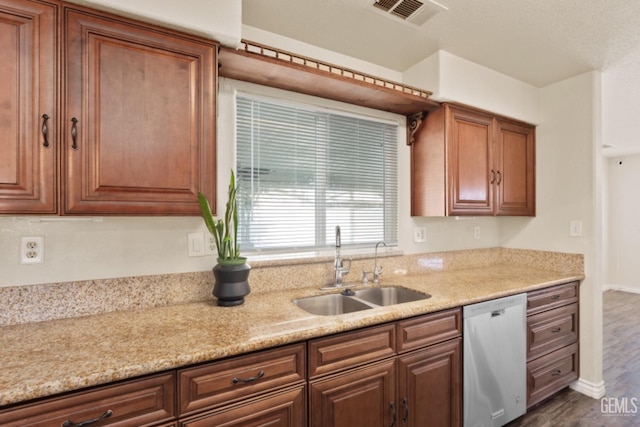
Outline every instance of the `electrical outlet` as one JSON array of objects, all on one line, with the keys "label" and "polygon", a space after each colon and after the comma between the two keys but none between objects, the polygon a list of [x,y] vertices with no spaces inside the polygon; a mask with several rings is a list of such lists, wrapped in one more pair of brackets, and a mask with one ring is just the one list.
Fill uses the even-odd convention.
[{"label": "electrical outlet", "polygon": [[23,264],[29,264],[44,263],[44,238],[41,236],[37,236],[33,237],[21,237],[20,254],[20,262]]},{"label": "electrical outlet", "polygon": [[574,237],[578,237],[582,236],[582,221],[577,220],[574,220],[570,221],[570,236]]},{"label": "electrical outlet", "polygon": [[426,242],[426,229],[425,225],[420,227],[414,227],[414,241],[415,243]]},{"label": "electrical outlet", "polygon": [[480,239],[481,236],[480,231],[480,226],[475,226],[474,229],[474,238],[479,239]]},{"label": "electrical outlet", "polygon": [[216,255],[217,251],[214,237],[208,232],[206,234],[205,232],[204,243],[205,243],[204,248],[204,254],[207,255]]}]

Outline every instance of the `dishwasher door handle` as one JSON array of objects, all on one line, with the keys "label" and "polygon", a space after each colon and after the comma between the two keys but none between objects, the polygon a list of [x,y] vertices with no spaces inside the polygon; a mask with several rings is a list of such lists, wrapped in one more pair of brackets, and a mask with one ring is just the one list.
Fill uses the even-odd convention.
[{"label": "dishwasher door handle", "polygon": [[495,317],[506,314],[505,313],[505,309],[500,309],[491,312],[491,317]]}]

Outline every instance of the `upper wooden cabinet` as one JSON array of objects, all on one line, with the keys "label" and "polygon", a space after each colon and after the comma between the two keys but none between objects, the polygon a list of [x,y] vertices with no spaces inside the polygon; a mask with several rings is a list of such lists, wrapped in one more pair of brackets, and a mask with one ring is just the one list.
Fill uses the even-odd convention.
[{"label": "upper wooden cabinet", "polygon": [[502,215],[535,216],[535,127],[470,108],[444,104],[441,108],[427,115],[411,146],[412,216]]},{"label": "upper wooden cabinet", "polygon": [[58,117],[56,105],[57,96],[57,32],[57,9],[55,5],[21,0],[1,0],[0,5],[0,213],[54,213],[56,209],[58,139],[56,134]]},{"label": "upper wooden cabinet", "polygon": [[[0,110],[0,213],[42,213],[120,215],[198,215],[200,211],[197,196],[199,191],[215,202],[215,159],[217,64],[217,43],[81,7],[62,5],[59,17],[57,5],[25,0],[0,0],[0,81],[0,104],[9,106]],[[62,78],[56,75],[58,60]],[[60,115],[54,108],[60,100]],[[43,124],[43,114],[48,114],[49,120]]]},{"label": "upper wooden cabinet", "polygon": [[215,134],[216,46],[159,30],[71,9],[65,9],[65,38],[63,62],[65,66],[64,141],[65,180],[64,213],[112,214],[199,214],[197,192],[202,191],[213,201],[215,154],[214,140]]}]

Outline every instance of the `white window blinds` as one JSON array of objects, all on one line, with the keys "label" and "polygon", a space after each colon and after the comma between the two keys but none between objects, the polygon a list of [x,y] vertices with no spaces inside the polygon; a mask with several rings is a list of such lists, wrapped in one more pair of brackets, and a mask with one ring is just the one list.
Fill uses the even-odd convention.
[{"label": "white window blinds", "polygon": [[342,245],[369,245],[381,240],[391,244],[397,243],[397,143],[398,125],[373,119],[366,119],[309,107],[238,95],[236,100],[237,172],[238,180],[239,242],[243,251],[260,251],[264,250],[293,251],[312,250],[335,245],[335,225],[341,225]]}]

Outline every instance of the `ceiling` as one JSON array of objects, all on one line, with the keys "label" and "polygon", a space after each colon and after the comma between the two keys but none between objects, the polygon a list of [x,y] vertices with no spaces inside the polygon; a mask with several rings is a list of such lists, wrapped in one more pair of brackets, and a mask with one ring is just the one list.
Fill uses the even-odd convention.
[{"label": "ceiling", "polygon": [[437,13],[419,28],[369,10],[366,6],[376,0],[242,0],[242,19],[244,24],[278,34],[399,71],[403,71],[441,49],[538,87],[542,87],[590,70],[602,71],[632,62],[640,64],[640,0],[436,0],[449,10],[429,5]]}]

